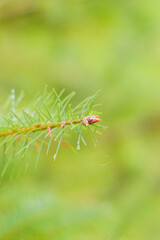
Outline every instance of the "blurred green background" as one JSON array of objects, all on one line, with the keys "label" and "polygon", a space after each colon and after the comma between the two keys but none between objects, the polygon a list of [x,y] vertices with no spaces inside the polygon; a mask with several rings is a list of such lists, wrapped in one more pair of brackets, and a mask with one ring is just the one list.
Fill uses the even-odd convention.
[{"label": "blurred green background", "polygon": [[99,138],[103,151],[110,156],[105,159],[89,140],[89,146],[76,153],[62,146],[58,158],[54,164],[51,155],[42,154],[37,169],[32,169],[27,173],[11,181],[7,179],[1,179],[0,188],[0,239],[5,240],[40,240],[137,240],[160,240],[160,108],[159,104],[160,96],[160,0],[133,0],[129,1],[105,0],[52,0],[0,0],[0,93],[2,105],[13,87],[18,94],[22,89],[26,93],[24,102],[28,103],[46,85],[59,91],[65,87],[68,92],[75,90],[77,94],[74,102],[78,102],[102,88],[102,90],[97,100],[103,104],[99,110],[103,112],[103,123],[109,127]]}]

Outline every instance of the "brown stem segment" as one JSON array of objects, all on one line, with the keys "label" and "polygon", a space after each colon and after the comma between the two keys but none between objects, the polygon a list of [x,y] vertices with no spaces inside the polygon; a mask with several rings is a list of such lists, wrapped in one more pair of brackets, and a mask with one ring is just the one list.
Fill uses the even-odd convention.
[{"label": "brown stem segment", "polygon": [[[62,123],[53,123],[48,122],[47,124],[36,124],[29,127],[19,128],[15,126],[16,127],[12,130],[10,130],[0,133],[0,137],[5,137],[11,135],[18,135],[22,133],[33,132],[41,131],[46,130],[49,128],[52,129],[58,127],[62,127],[62,125]],[[64,123],[63,126],[65,125],[69,125],[74,124],[74,125],[82,122],[83,123],[84,118],[82,118],[80,119],[67,121],[63,122]],[[94,122],[89,119],[92,119],[92,117],[88,116],[84,119],[87,119],[89,124],[95,123],[102,120],[98,119],[99,118],[93,118],[96,119]]]}]

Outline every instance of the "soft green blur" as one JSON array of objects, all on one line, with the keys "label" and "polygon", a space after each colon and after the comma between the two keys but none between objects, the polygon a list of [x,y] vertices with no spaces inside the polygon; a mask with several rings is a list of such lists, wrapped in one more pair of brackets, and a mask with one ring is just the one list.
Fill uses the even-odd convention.
[{"label": "soft green blur", "polygon": [[2,105],[13,87],[18,94],[23,89],[25,93],[24,104],[28,104],[38,92],[43,90],[44,86],[53,87],[58,91],[65,87],[68,92],[74,90],[78,93],[74,102],[78,102],[100,89],[102,89],[97,101],[102,103],[98,110],[103,112],[103,124],[110,127],[98,137],[104,153],[108,155],[107,159],[99,150],[95,148],[89,135],[88,140],[88,148],[82,147],[81,151],[75,152],[62,146],[56,162],[53,162],[52,153],[48,157],[44,152],[41,156],[37,169],[32,168],[25,174],[11,180],[7,178],[1,179],[0,190],[0,239],[5,240],[123,240],[160,240],[160,234],[160,75],[160,0],[154,0],[108,1],[96,0],[0,0],[0,93]]}]

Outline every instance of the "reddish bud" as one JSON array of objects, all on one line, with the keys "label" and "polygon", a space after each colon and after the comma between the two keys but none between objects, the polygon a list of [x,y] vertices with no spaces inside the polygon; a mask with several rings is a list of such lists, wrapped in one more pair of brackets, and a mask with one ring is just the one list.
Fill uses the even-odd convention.
[{"label": "reddish bud", "polygon": [[67,124],[63,121],[64,122],[60,122],[60,126],[63,127]]},{"label": "reddish bud", "polygon": [[47,131],[50,137],[51,136],[52,136],[51,128],[49,127],[48,126]]},{"label": "reddish bud", "polygon": [[82,123],[84,126],[88,126],[88,121],[85,117],[82,122]]},{"label": "reddish bud", "polygon": [[98,115],[91,115],[93,116],[89,117],[88,121],[90,125],[91,124],[96,123],[102,120],[99,118],[98,119]]},{"label": "reddish bud", "polygon": [[15,134],[15,138],[17,142],[19,141],[19,137],[16,135]]}]

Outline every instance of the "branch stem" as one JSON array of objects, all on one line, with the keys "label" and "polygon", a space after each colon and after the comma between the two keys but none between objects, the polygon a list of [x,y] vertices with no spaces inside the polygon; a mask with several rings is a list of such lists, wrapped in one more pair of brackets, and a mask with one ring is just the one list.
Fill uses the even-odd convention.
[{"label": "branch stem", "polygon": [[[5,137],[11,135],[18,135],[23,133],[34,132],[40,131],[47,130],[48,127],[52,129],[58,127],[62,127],[60,123],[48,123],[44,124],[35,124],[31,126],[27,127],[19,128],[16,126],[15,125],[14,129],[2,132],[1,134],[0,132],[0,137]],[[80,119],[67,121],[65,121],[65,125],[71,125],[76,124],[74,125],[81,123],[83,120],[83,118]]]}]

